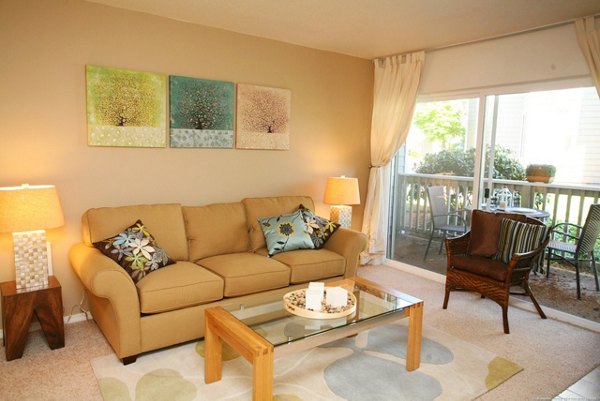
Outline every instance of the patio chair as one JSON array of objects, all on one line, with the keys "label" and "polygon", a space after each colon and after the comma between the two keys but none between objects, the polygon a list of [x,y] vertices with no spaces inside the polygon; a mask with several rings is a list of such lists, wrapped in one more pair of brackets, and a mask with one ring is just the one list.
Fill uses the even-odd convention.
[{"label": "patio chair", "polygon": [[[460,290],[473,291],[498,303],[502,309],[504,333],[509,334],[508,309],[510,294],[526,295],[530,297],[542,320],[546,317],[529,286],[530,271],[535,267],[549,240],[549,230],[541,221],[517,214],[507,213],[496,213],[475,209],[472,214],[471,231],[459,237],[446,239],[447,257],[447,269],[443,309],[447,309],[450,292]],[[525,292],[511,292],[513,287],[519,287]]]},{"label": "patio chair", "polygon": [[[438,231],[442,233],[439,252],[441,254],[444,242],[444,239],[448,238],[449,233],[462,234],[466,232],[466,222],[460,211],[450,213],[445,193],[445,186],[429,186],[426,190],[430,208],[432,229],[428,244],[423,259],[426,260],[433,238]],[[453,220],[458,224],[449,224]]]},{"label": "patio chair", "polygon": [[595,278],[596,290],[600,290],[594,252],[594,247],[597,239],[600,234],[600,204],[591,204],[586,220],[583,226],[570,223],[559,223],[552,227],[551,234],[551,240],[548,245],[546,258],[547,262],[546,271],[546,277],[549,277],[551,261],[559,261],[567,263],[571,265],[575,268],[576,275],[577,299],[581,299],[580,276],[580,262],[591,262],[593,273]]}]

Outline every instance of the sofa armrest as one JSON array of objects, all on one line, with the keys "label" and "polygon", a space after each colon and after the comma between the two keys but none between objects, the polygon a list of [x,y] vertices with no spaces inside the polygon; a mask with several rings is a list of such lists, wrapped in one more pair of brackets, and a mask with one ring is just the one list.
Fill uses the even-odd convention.
[{"label": "sofa armrest", "polygon": [[367,238],[364,233],[350,229],[340,227],[330,238],[325,244],[324,248],[342,255],[345,259],[346,265],[344,277],[351,277],[356,275],[356,272],[359,261],[359,256],[367,247]]},{"label": "sofa armrest", "polygon": [[[70,262],[74,270],[79,277],[85,289],[96,297],[105,299],[110,303],[116,326],[110,328],[110,332],[115,334],[116,338],[108,338],[111,343],[118,340],[118,344],[112,344],[120,358],[139,353],[141,341],[140,312],[140,307],[137,289],[131,278],[122,267],[93,247],[81,243],[73,246],[69,254]],[[100,317],[93,316],[98,323]],[[107,334],[103,327],[103,333]]]}]

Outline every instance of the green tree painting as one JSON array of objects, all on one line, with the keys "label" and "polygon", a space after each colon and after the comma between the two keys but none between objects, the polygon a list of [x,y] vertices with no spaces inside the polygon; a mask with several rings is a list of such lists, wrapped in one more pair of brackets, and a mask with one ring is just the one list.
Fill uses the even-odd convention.
[{"label": "green tree painting", "polygon": [[87,98],[88,144],[97,146],[165,147],[166,143],[166,77],[160,74],[103,67],[86,65]]},{"label": "green tree painting", "polygon": [[188,77],[170,76],[170,143],[171,147],[195,147],[232,148],[234,142],[233,127],[234,105],[234,84],[231,82],[208,80]]}]

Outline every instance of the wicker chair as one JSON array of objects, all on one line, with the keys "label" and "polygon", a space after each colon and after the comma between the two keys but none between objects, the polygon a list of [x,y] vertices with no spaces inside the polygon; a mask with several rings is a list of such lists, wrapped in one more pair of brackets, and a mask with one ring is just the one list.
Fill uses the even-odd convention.
[{"label": "wicker chair", "polygon": [[[429,202],[431,217],[432,230],[426,250],[423,259],[426,260],[432,241],[436,232],[440,231],[442,235],[439,252],[440,254],[444,243],[443,240],[449,237],[449,233],[457,233],[462,234],[466,232],[466,222],[460,212],[449,212],[449,209],[445,194],[445,186],[431,186],[426,188],[426,191]],[[453,220],[458,224],[449,224]]]},{"label": "wicker chair", "polygon": [[[501,219],[505,218],[535,225],[545,226],[541,221],[517,214],[488,212],[480,210],[473,210],[471,225],[471,231],[459,237],[446,239],[447,257],[447,271],[443,309],[447,309],[450,292],[458,290],[474,291],[498,303],[502,309],[504,333],[509,334],[508,314],[509,294],[529,295],[542,320],[546,317],[530,288],[528,283],[530,272],[536,264],[549,240],[549,230],[539,230],[541,233],[527,245],[531,248],[535,243],[541,244],[529,252],[512,254],[508,263],[496,259],[501,232]],[[511,292],[511,288],[519,286],[524,292]]]},{"label": "wicker chair", "polygon": [[[591,262],[593,273],[595,277],[596,290],[600,290],[597,269],[595,261],[594,252],[595,243],[600,233],[600,204],[591,204],[586,220],[583,226],[570,223],[560,223],[551,228],[551,239],[548,245],[546,259],[547,263],[546,276],[549,276],[551,261],[558,261],[565,262],[575,267],[576,274],[577,298],[581,300],[580,275],[580,262]],[[573,256],[566,256],[568,254]]]}]

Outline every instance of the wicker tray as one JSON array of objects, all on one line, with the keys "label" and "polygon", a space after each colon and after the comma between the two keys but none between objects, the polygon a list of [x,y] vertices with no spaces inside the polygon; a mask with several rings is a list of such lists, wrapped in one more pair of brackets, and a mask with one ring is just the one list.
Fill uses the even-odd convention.
[{"label": "wicker tray", "polygon": [[287,293],[283,296],[284,306],[287,311],[295,315],[302,317],[316,319],[335,319],[347,316],[355,312],[357,303],[356,298],[353,293],[348,292],[348,302],[346,306],[341,308],[335,308],[327,311],[326,306],[323,301],[321,311],[314,311],[305,308],[305,288]]}]

